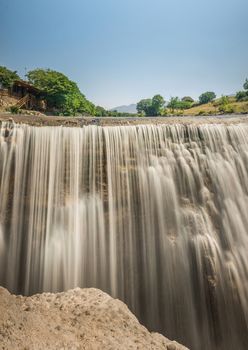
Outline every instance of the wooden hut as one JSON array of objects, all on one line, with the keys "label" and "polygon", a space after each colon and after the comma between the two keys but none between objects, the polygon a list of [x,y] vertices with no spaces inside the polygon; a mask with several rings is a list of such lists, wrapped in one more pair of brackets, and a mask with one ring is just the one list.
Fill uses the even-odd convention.
[{"label": "wooden hut", "polygon": [[16,105],[20,108],[23,108],[37,110],[45,110],[46,108],[46,102],[43,97],[43,92],[39,89],[28,83],[26,81],[16,80],[13,84],[9,91],[9,94],[14,97],[18,99],[18,101]]}]

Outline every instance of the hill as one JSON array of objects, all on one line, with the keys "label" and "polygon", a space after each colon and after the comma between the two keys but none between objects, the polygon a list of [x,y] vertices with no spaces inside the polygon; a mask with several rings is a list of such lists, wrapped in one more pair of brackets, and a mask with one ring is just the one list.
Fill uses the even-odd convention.
[{"label": "hill", "polygon": [[205,104],[194,106],[188,109],[184,109],[183,115],[189,116],[206,115],[232,114],[231,113],[235,114],[248,113],[248,101],[244,101],[238,102],[235,97],[229,95],[228,100],[228,104],[226,107],[226,111],[221,111],[220,100],[222,99],[216,99],[215,101]]},{"label": "hill", "polygon": [[137,113],[137,109],[136,111],[137,104],[131,104],[129,105],[124,105],[116,107],[111,109],[111,111],[116,111],[120,113],[131,113],[135,114]]}]

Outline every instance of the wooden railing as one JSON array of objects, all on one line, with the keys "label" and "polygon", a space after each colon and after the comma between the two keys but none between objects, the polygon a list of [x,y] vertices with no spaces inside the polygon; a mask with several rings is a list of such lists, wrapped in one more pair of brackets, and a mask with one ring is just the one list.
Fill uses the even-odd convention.
[{"label": "wooden railing", "polygon": [[15,106],[19,108],[23,107],[28,102],[30,98],[29,94],[26,95],[17,102]]}]

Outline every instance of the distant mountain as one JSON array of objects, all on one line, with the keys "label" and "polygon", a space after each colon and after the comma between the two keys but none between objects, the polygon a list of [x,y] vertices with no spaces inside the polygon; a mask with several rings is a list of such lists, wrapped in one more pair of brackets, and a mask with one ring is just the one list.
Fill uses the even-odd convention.
[{"label": "distant mountain", "polygon": [[135,113],[133,114],[137,113],[136,106],[138,105],[134,104],[129,104],[131,105],[125,105],[116,107],[111,109],[111,111],[115,111],[116,110],[117,112],[124,113]]}]

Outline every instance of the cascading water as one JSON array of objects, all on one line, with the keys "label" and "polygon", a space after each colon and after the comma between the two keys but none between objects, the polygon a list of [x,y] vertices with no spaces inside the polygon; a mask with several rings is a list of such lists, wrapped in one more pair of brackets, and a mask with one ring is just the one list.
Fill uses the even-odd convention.
[{"label": "cascading water", "polygon": [[69,128],[57,127],[33,127],[22,125],[2,124],[0,144],[0,284],[17,293],[31,294],[42,291],[60,291],[75,287],[97,287],[126,302],[139,319],[152,330],[162,331],[170,338],[181,342],[195,350],[246,350],[248,346],[248,123],[233,125],[159,125]]}]

